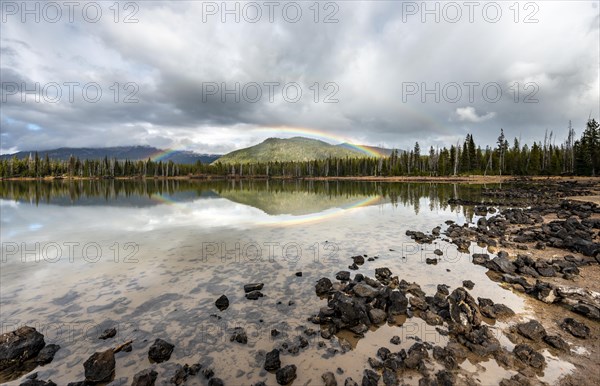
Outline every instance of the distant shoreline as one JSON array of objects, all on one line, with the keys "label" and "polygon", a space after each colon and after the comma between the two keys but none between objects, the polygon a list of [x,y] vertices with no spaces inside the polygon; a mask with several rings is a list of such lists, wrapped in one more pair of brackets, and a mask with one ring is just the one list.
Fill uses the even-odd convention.
[{"label": "distant shoreline", "polygon": [[459,176],[376,176],[320,177],[288,177],[274,176],[269,178],[265,176],[253,176],[243,177],[237,176],[233,177],[227,176],[205,175],[199,176],[153,177],[140,177],[136,176],[126,177],[103,178],[93,177],[44,177],[40,178],[28,177],[22,177],[2,178],[0,181],[58,181],[113,180],[192,180],[207,181],[230,180],[252,180],[256,181],[273,180],[296,180],[319,181],[352,181],[375,182],[420,182],[443,183],[464,183],[471,184],[494,183],[519,182],[562,181],[600,181],[600,177],[580,176],[500,176],[496,175],[488,176],[479,175]]}]

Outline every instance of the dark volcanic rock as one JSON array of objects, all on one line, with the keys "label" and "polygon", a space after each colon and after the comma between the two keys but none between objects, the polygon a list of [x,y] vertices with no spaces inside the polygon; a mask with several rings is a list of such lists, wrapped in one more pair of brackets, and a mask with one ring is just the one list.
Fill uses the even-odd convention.
[{"label": "dark volcanic rock", "polygon": [[315,291],[318,296],[326,295],[328,293],[332,290],[332,283],[330,279],[326,278],[322,278],[320,279],[319,279],[315,287]]},{"label": "dark volcanic rock", "polygon": [[534,320],[530,320],[529,322],[523,323],[517,325],[517,331],[523,336],[537,342],[541,341],[547,334],[544,328],[538,321]]},{"label": "dark volcanic rock", "polygon": [[433,349],[433,357],[439,362],[444,365],[445,368],[449,370],[454,370],[458,368],[458,363],[453,351],[446,348],[443,348],[439,346],[435,346]]},{"label": "dark volcanic rock", "polygon": [[464,288],[458,287],[448,296],[450,319],[455,324],[454,328],[459,328],[456,332],[465,331],[470,331],[475,326],[479,326],[481,322],[481,316],[478,305],[470,294],[464,289]]},{"label": "dark volcanic rock", "polygon": [[114,375],[115,367],[115,359],[113,349],[109,349],[103,352],[97,352],[88,358],[84,363],[85,375],[86,381],[95,382],[103,382],[110,381]]},{"label": "dark volcanic rock", "polygon": [[525,344],[520,344],[515,347],[513,351],[516,357],[520,359],[523,362],[532,367],[539,369],[543,368],[545,365],[545,361],[544,356],[532,349],[529,345]]},{"label": "dark volcanic rock", "polygon": [[228,296],[223,295],[217,299],[215,303],[216,307],[221,311],[223,311],[229,307],[229,301],[227,297]]},{"label": "dark volcanic rock", "polygon": [[175,346],[159,338],[155,340],[155,341],[150,347],[148,352],[148,356],[150,360],[157,363],[161,363],[169,360]]},{"label": "dark volcanic rock", "polygon": [[356,255],[358,256],[353,256],[352,258],[354,262],[354,264],[359,265],[363,265],[365,261],[363,256],[361,255]]},{"label": "dark volcanic rock", "polygon": [[114,338],[112,337],[116,336],[117,332],[116,328],[112,327],[114,328],[106,329],[99,337],[99,339],[104,340],[111,338]]},{"label": "dark volcanic rock", "polygon": [[472,290],[474,288],[475,284],[475,283],[470,280],[467,280],[463,281],[463,287],[468,288],[466,289]]},{"label": "dark volcanic rock", "polygon": [[436,373],[436,378],[439,386],[451,386],[456,384],[456,378],[454,374],[446,370],[441,370]]},{"label": "dark volcanic rock", "polygon": [[143,370],[134,375],[133,381],[131,386],[154,386],[158,373],[152,369],[148,368],[148,369]]},{"label": "dark volcanic rock", "polygon": [[3,370],[11,366],[36,356],[45,345],[44,337],[41,333],[37,332],[35,328],[27,326],[25,326],[13,331],[0,335],[0,370]]},{"label": "dark volcanic rock", "polygon": [[387,285],[391,282],[392,274],[391,270],[386,267],[382,267],[384,268],[376,268],[375,271],[375,275],[376,279],[380,281],[382,284]]},{"label": "dark volcanic rock", "polygon": [[337,386],[337,382],[335,376],[332,372],[326,372],[320,377],[323,379],[325,386]]},{"label": "dark volcanic rock", "polygon": [[383,372],[383,382],[385,386],[394,386],[398,385],[398,379],[395,371],[393,371],[387,368],[385,368]]},{"label": "dark volcanic rock", "polygon": [[[475,326],[469,331],[461,335],[457,336],[458,341],[471,350],[475,354],[483,357],[492,354],[497,353],[501,348],[499,341],[491,330],[487,325],[478,325],[480,326]],[[459,332],[463,329],[457,329],[453,327],[454,332]]]},{"label": "dark volcanic rock", "polygon": [[379,374],[372,370],[366,369],[364,372],[362,382],[362,386],[377,386],[380,378]]},{"label": "dark volcanic rock", "polygon": [[590,333],[590,329],[584,324],[572,318],[565,318],[561,324],[561,328],[568,332],[572,335],[578,338],[585,339],[589,337]]},{"label": "dark volcanic rock", "polygon": [[482,265],[484,265],[491,260],[488,254],[473,254],[472,259],[473,264]]},{"label": "dark volcanic rock", "polygon": [[272,350],[266,354],[265,362],[264,366],[265,370],[272,371],[278,370],[281,366],[280,356],[280,352],[277,348]]},{"label": "dark volcanic rock", "polygon": [[276,379],[278,384],[281,385],[286,385],[293,381],[296,377],[296,370],[297,370],[296,366],[292,364],[279,369],[276,373]]},{"label": "dark volcanic rock", "polygon": [[234,341],[243,344],[247,344],[248,341],[247,334],[243,328],[241,327],[235,327],[230,337],[230,341]]},{"label": "dark volcanic rock", "polygon": [[349,281],[350,279],[350,272],[348,271],[341,271],[336,274],[336,279],[342,281]]},{"label": "dark volcanic rock", "polygon": [[514,274],[516,269],[515,265],[506,257],[499,255],[490,261],[486,266],[490,269],[499,272],[510,274]]},{"label": "dark volcanic rock", "polygon": [[372,298],[376,297],[379,293],[379,291],[371,286],[365,283],[358,283],[353,287],[353,291],[355,294],[357,296],[365,298]]},{"label": "dark volcanic rock", "polygon": [[368,314],[370,319],[373,324],[380,324],[384,322],[387,318],[387,313],[380,309],[374,308],[370,310],[369,309]]},{"label": "dark volcanic rock", "polygon": [[549,345],[559,350],[568,352],[570,348],[567,342],[563,340],[560,336],[556,335],[548,335],[544,337],[544,342],[545,342]]},{"label": "dark volcanic rock", "polygon": [[245,297],[250,300],[256,300],[264,296],[263,293],[257,290],[246,293]]},{"label": "dark volcanic rock", "polygon": [[220,378],[214,377],[210,379],[208,383],[208,386],[224,386],[224,382]]},{"label": "dark volcanic rock", "polygon": [[244,285],[244,289],[245,293],[249,293],[255,291],[260,291],[264,287],[264,283],[250,283],[252,284],[248,284]]},{"label": "dark volcanic rock", "polygon": [[35,360],[39,363],[44,364],[50,363],[53,359],[56,353],[60,348],[60,345],[53,344],[49,344],[44,347],[38,354]]},{"label": "dark volcanic rock", "polygon": [[404,294],[399,291],[391,291],[388,302],[388,314],[393,315],[398,315],[406,313],[408,305],[408,300]]},{"label": "dark volcanic rock", "polygon": [[421,343],[416,343],[408,349],[406,360],[405,358],[404,363],[406,368],[412,369],[416,369],[421,364],[424,359],[429,357],[426,347]]},{"label": "dark volcanic rock", "polygon": [[432,325],[442,325],[443,323],[443,319],[438,315],[431,311],[427,310],[428,311],[421,312],[421,318],[426,321],[427,324]]}]

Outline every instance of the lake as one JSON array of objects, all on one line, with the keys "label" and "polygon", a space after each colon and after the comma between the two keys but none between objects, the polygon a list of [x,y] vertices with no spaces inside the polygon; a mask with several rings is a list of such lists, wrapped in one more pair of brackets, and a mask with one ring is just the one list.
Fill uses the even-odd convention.
[{"label": "lake", "polygon": [[[322,384],[321,373],[343,369],[337,381],[350,377],[359,382],[370,358],[396,334],[402,339],[399,348],[407,349],[418,339],[444,346],[448,338],[416,317],[402,317],[367,332],[362,340],[348,333],[327,341],[318,335],[319,327],[306,320],[327,303],[315,295],[315,283],[322,277],[333,278],[352,263],[351,256],[365,255],[366,262],[355,272],[374,277],[375,268],[387,267],[402,280],[419,283],[428,296],[434,294],[439,283],[456,289],[467,279],[474,281],[473,297],[484,297],[505,304],[521,315],[535,314],[534,301],[505,289],[488,277],[486,268],[470,263],[470,254],[458,252],[455,245],[439,240],[431,244],[417,244],[406,235],[407,229],[430,233],[435,226],[445,228],[447,219],[460,224],[477,219],[471,207],[447,204],[450,198],[480,200],[482,185],[272,180],[268,181],[120,180],[86,181],[0,181],[2,259],[1,286],[2,333],[26,324],[45,334],[46,343],[58,343],[61,347],[51,364],[36,368],[41,379],[51,379],[59,384],[83,380],[83,363],[94,351],[102,351],[133,339],[133,351],[117,353],[115,384],[130,384],[133,374],[151,366],[146,353],[156,338],[162,338],[176,345],[170,360],[156,366],[160,380],[178,364],[200,363],[229,385],[248,385],[261,381],[274,385],[276,377],[262,369],[265,353],[287,341],[291,348],[301,335],[308,340],[308,346],[282,353],[282,364],[295,364],[298,368],[297,385]],[[499,366],[493,358],[482,362],[469,357],[459,366],[485,384],[494,384],[516,372]],[[540,378],[551,382],[573,367],[544,351],[548,366]],[[262,282],[264,297],[250,301],[244,297],[244,284]],[[229,341],[232,328],[242,325],[248,333],[248,345]],[[507,325],[488,320],[502,345],[511,350],[514,345],[499,331]],[[15,385],[24,373],[2,373],[0,381]],[[427,265],[425,261],[438,248],[445,252],[438,265]],[[215,299],[226,294],[231,306],[222,312],[215,307]],[[117,336],[107,341],[97,338],[108,327],[117,327]],[[419,373],[404,375],[404,383],[418,384]],[[186,384],[205,384],[203,377],[192,378]],[[471,253],[487,251],[483,247],[471,245]]]}]

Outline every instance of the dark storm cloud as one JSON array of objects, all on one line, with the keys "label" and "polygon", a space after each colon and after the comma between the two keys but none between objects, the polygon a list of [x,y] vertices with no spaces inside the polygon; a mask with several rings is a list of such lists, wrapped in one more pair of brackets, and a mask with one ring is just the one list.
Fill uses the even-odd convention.
[{"label": "dark storm cloud", "polygon": [[[296,24],[283,19],[279,6],[273,23],[268,21],[265,7],[260,22],[250,23],[245,20],[221,22],[219,14],[202,19],[206,2],[139,2],[138,24],[115,23],[108,8],[99,22],[21,23],[18,18],[8,18],[2,26],[0,73],[5,94],[13,84],[60,84],[63,97],[58,103],[47,103],[53,94],[37,103],[30,94],[24,104],[18,94],[2,99],[1,150],[41,149],[59,146],[103,146],[137,144],[182,148],[208,152],[224,152],[251,144],[276,134],[256,129],[281,126],[317,129],[366,144],[411,147],[417,139],[422,145],[447,146],[472,132],[478,142],[493,145],[501,127],[511,137],[519,137],[528,142],[542,138],[546,130],[553,130],[561,139],[571,118],[579,130],[589,115],[598,116],[599,95],[598,58],[599,11],[594,2],[537,2],[536,23],[522,23],[528,12],[522,8],[517,24],[509,8],[502,3],[503,15],[499,23],[486,22],[478,11],[472,24],[465,12],[458,23],[435,22],[432,15],[422,24],[420,14],[407,14],[407,9],[422,2],[333,2],[338,8],[320,9],[318,24],[309,3],[299,3],[304,14]],[[220,94],[206,95],[207,85],[234,87],[237,81],[241,90],[252,82],[261,86],[262,97],[251,104],[242,97],[239,103],[229,94],[224,104]],[[282,85],[298,82],[304,95],[294,104],[282,98]],[[93,83],[101,87],[102,99],[91,102],[81,96],[83,86]],[[496,102],[482,95],[482,87],[487,84],[499,86],[503,94]],[[450,84],[459,84],[462,97],[454,102],[441,92]],[[67,99],[65,82],[79,82],[72,102]],[[267,82],[278,82],[273,101],[269,101]],[[478,82],[472,100],[468,99],[466,82]],[[433,89],[439,84],[439,101],[422,89]],[[323,18],[335,11],[336,23],[323,23]],[[419,91],[407,94],[407,85],[418,85]],[[318,102],[313,101],[315,82],[319,85]],[[334,103],[323,103],[328,94]],[[120,92],[115,97],[115,82]]]}]

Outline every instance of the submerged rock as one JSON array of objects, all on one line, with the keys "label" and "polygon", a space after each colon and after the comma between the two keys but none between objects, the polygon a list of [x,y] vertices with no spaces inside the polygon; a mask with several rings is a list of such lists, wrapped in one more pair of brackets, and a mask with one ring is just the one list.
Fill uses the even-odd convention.
[{"label": "submerged rock", "polygon": [[221,311],[223,311],[229,307],[229,299],[224,295],[223,295],[217,299],[215,303],[216,307]]},{"label": "submerged rock", "polygon": [[134,375],[133,380],[131,386],[154,386],[158,373],[152,369],[148,368],[139,372]]},{"label": "submerged rock", "polygon": [[117,332],[116,328],[112,327],[114,328],[106,329],[99,337],[99,339],[104,340],[111,338],[114,338],[112,337],[116,336]]},{"label": "submerged rock", "polygon": [[115,367],[115,357],[112,349],[109,349],[103,352],[97,352],[88,358],[84,363],[85,377],[86,381],[93,382],[103,382],[110,381],[114,375]]},{"label": "submerged rock", "polygon": [[149,349],[148,356],[150,360],[157,363],[161,363],[169,360],[172,353],[174,349],[174,345],[163,340],[159,338],[155,340],[155,342],[151,345]]},{"label": "submerged rock", "polygon": [[247,334],[245,330],[241,327],[235,327],[230,337],[230,341],[234,341],[243,344],[247,344],[248,340]]},{"label": "submerged rock", "polygon": [[256,300],[264,296],[263,293],[257,290],[246,293],[245,297],[250,300]]},{"label": "submerged rock", "polygon": [[244,285],[244,289],[245,293],[249,293],[255,291],[260,291],[264,287],[264,283],[250,283],[252,284],[248,284]]},{"label": "submerged rock", "polygon": [[50,363],[53,360],[56,353],[60,348],[60,345],[53,344],[49,344],[44,347],[38,354],[35,360],[39,363],[44,364]]}]

